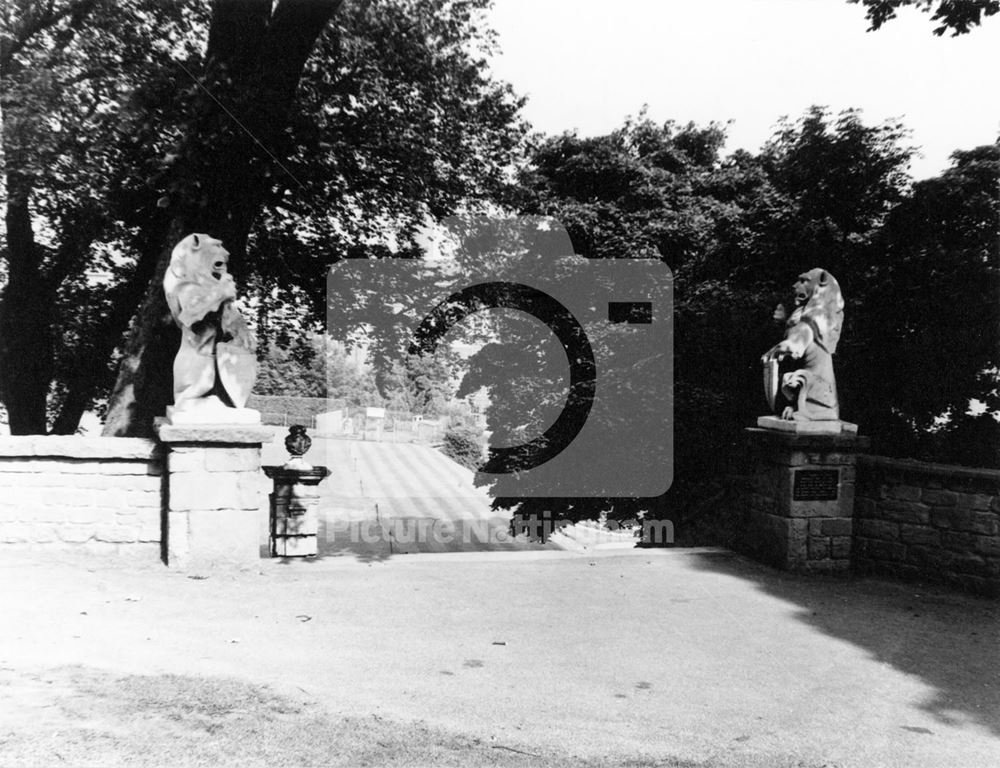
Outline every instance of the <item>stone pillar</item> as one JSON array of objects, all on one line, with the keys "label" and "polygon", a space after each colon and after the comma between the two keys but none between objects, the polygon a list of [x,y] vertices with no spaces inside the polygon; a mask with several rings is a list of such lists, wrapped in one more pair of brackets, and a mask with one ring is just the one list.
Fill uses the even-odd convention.
[{"label": "stone pillar", "polygon": [[840,573],[850,570],[857,452],[868,448],[869,439],[847,431],[836,434],[800,433],[757,428],[747,429],[752,467],[752,482],[747,509],[745,546],[750,554],[780,568],[794,571]]},{"label": "stone pillar", "polygon": [[163,534],[167,565],[183,569],[220,565],[253,566],[260,558],[261,500],[261,444],[271,440],[271,430],[259,425],[174,425],[160,421],[155,428],[159,439],[167,449],[166,463],[167,483],[166,517]]}]

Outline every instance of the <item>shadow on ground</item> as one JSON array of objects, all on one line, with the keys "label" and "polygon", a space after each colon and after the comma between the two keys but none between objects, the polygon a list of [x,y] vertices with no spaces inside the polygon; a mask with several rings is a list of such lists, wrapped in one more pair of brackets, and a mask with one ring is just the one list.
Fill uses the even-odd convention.
[{"label": "shadow on ground", "polygon": [[936,585],[891,582],[870,578],[825,578],[785,573],[729,552],[692,554],[692,566],[754,582],[757,588],[799,608],[793,616],[811,627],[866,650],[875,659],[909,675],[916,676],[934,689],[934,694],[919,706],[941,723],[952,724],[963,715],[1000,736],[1000,605],[990,600],[956,592]]}]

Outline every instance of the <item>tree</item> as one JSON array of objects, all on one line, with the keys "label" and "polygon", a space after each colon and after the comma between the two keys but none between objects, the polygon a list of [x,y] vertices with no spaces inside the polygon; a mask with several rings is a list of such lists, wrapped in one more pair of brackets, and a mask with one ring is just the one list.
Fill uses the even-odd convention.
[{"label": "tree", "polygon": [[287,348],[274,343],[269,344],[262,359],[255,390],[255,394],[278,396],[324,398],[341,401],[350,406],[374,405],[382,402],[370,367],[348,355],[343,345],[333,341],[323,334],[316,334],[310,337],[290,339]]},{"label": "tree", "polygon": [[[844,387],[880,452],[986,467],[1000,464],[1000,396],[997,391],[1000,358],[1000,143],[953,153],[951,167],[937,177],[915,183],[913,190],[890,214],[876,244],[876,256],[857,282],[851,335],[845,335]],[[973,399],[983,404],[982,413],[969,412]]]},{"label": "tree", "polygon": [[67,0],[58,4],[23,1],[4,5],[0,59],[2,139],[4,152],[5,234],[1,257],[7,269],[0,302],[0,396],[9,410],[13,434],[46,431],[47,405],[55,432],[72,432],[100,383],[106,382],[111,355],[151,275],[152,263],[115,257],[140,245],[143,236],[113,214],[109,193],[132,172],[135,157],[122,139],[137,128],[131,97],[141,83],[151,81],[174,56],[184,59],[192,50],[184,31],[201,17],[197,6],[177,1],[132,3],[127,7],[105,0]]},{"label": "tree", "polygon": [[[551,215],[565,225],[576,253],[591,258],[662,258],[674,273],[675,318],[674,333],[675,475],[672,497],[687,493],[684,486],[694,475],[687,463],[694,447],[705,442],[697,421],[682,416],[681,382],[712,383],[712,379],[698,380],[695,360],[719,353],[698,336],[689,319],[696,313],[684,310],[704,296],[696,282],[702,264],[718,250],[721,232],[734,224],[737,211],[731,199],[744,180],[724,165],[720,153],[725,137],[723,126],[656,124],[641,115],[605,137],[582,138],[570,133],[540,142],[522,179],[524,190],[517,204],[523,213]],[[495,379],[487,415],[490,431],[514,443],[521,442],[503,431],[522,424],[532,434],[551,422],[565,398],[565,360],[541,339],[533,340],[527,328],[504,333],[503,340],[516,339],[524,363],[495,377],[486,360],[472,360],[484,370],[484,380]],[[522,515],[536,514],[571,520],[588,518],[631,519],[643,513],[663,514],[665,498],[517,498],[500,496],[493,503]],[[599,359],[612,360],[628,349],[628,335],[613,327],[587,331]],[[598,381],[606,394],[617,389],[633,393],[649,386],[662,391],[666,383],[624,373],[618,379]],[[662,464],[655,457],[663,446],[636,444],[634,437],[608,423],[607,434],[621,434],[619,441],[631,451],[647,452],[653,467]],[[725,416],[718,408],[704,413],[704,419],[715,422]],[[726,313],[711,319],[722,338]],[[606,459],[613,460],[618,447],[611,440]],[[683,433],[690,427],[695,440]],[[655,402],[655,396],[637,400]]]},{"label": "tree", "polygon": [[[106,118],[90,132],[75,131],[82,119],[72,114],[62,120],[77,152],[100,170],[68,180],[53,173],[74,163],[34,162],[34,209],[27,219],[27,229],[52,228],[38,210],[59,183],[82,221],[96,221],[82,209],[93,203],[107,224],[91,241],[67,230],[65,249],[81,255],[67,267],[58,298],[80,318],[68,332],[60,310],[34,313],[7,312],[41,326],[3,334],[15,366],[0,365],[0,370],[21,370],[28,358],[39,367],[37,376],[19,375],[12,385],[26,392],[4,397],[11,412],[32,412],[19,431],[45,431],[45,401],[53,429],[72,432],[84,408],[107,393],[115,379],[111,364],[123,358],[107,423],[109,434],[141,434],[170,400],[170,365],[178,335],[162,301],[161,278],[172,244],[189,231],[207,231],[224,239],[242,294],[255,293],[259,327],[270,330],[267,316],[288,303],[322,319],[326,268],[333,260],[378,249],[399,253],[409,248],[414,230],[430,214],[444,214],[503,184],[503,169],[524,135],[517,115],[520,103],[507,86],[490,80],[484,61],[494,43],[481,18],[485,2],[390,0],[355,1],[285,0],[278,2],[217,0],[208,14],[191,0],[167,3],[180,20],[171,28],[157,2],[137,9],[139,23],[110,0],[64,2],[40,25],[31,20],[53,4],[22,2],[7,20],[21,25],[23,44],[5,49],[22,72],[49,72],[56,38],[72,26],[73,67],[51,81],[47,100],[31,90],[19,104],[40,125],[52,121],[67,84],[91,69],[103,79],[92,90],[92,113]],[[51,308],[51,296],[38,291],[30,306]],[[4,95],[21,93],[12,76],[4,78]],[[45,265],[36,246],[32,255],[13,262]],[[104,273],[104,287],[96,291],[93,274]],[[120,344],[131,319],[133,327],[125,350]],[[46,354],[44,338],[54,339],[55,355]],[[18,170],[19,158],[8,153],[8,169]]]},{"label": "tree", "polygon": [[[686,521],[718,503],[740,462],[742,429],[763,412],[759,356],[781,336],[771,317],[776,301],[784,299],[795,276],[805,269],[822,265],[835,273],[849,294],[848,323],[858,322],[855,302],[873,259],[877,261],[881,230],[892,211],[906,198],[909,179],[906,170],[911,152],[902,126],[892,123],[868,127],[854,110],[835,116],[815,107],[797,121],[781,121],[773,139],[757,157],[741,151],[725,159],[719,153],[724,133],[719,125],[702,128],[636,121],[605,137],[582,140],[570,134],[540,144],[526,178],[525,208],[552,214],[566,223],[578,253],[607,258],[660,254],[674,272],[674,486],[660,499],[498,499],[496,503],[524,511],[549,511],[572,519],[612,510],[608,518],[632,516],[642,509],[673,518],[683,536]],[[888,401],[870,403],[847,386],[845,417],[867,418],[867,407],[889,410]],[[517,386],[526,399],[538,390],[526,382]],[[857,348],[855,361],[873,352]],[[838,381],[841,377],[843,352],[838,352]],[[848,325],[843,336],[848,341],[856,326]]]},{"label": "tree", "polygon": [[386,372],[381,377],[381,388],[389,408],[406,411],[414,414],[434,416],[440,415],[445,405],[454,398],[455,382],[460,363],[457,353],[446,346],[433,354],[421,355],[408,355],[394,361]]},{"label": "tree", "polygon": [[896,11],[901,7],[912,6],[926,13],[932,12],[932,21],[939,22],[939,26],[934,29],[934,34],[940,36],[949,31],[955,36],[967,33],[973,28],[980,25],[984,16],[988,17],[1000,13],[1000,0],[847,0],[851,3],[861,3],[866,9],[866,16],[870,23],[869,31],[879,30],[883,24],[896,17]]},{"label": "tree", "polygon": [[[161,285],[173,245],[189,231],[209,233],[223,241],[237,264],[245,258],[249,230],[288,152],[286,133],[291,121],[298,83],[317,40],[342,1],[335,0],[215,0],[198,89],[189,95],[190,113],[162,183],[162,196],[156,201],[166,225],[157,243],[156,267],[128,341],[105,424],[105,435],[148,434],[154,417],[171,401],[169,370],[180,339],[170,319]],[[236,275],[247,272],[235,265]]]}]

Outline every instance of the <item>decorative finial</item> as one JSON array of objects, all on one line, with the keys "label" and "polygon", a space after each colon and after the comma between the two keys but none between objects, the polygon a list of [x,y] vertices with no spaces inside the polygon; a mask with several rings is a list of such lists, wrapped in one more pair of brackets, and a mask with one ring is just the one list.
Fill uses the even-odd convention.
[{"label": "decorative finial", "polygon": [[289,461],[285,464],[285,468],[307,470],[313,468],[301,457],[311,448],[312,442],[311,438],[307,435],[305,426],[296,424],[291,426],[288,434],[285,439],[284,444],[290,455]]}]

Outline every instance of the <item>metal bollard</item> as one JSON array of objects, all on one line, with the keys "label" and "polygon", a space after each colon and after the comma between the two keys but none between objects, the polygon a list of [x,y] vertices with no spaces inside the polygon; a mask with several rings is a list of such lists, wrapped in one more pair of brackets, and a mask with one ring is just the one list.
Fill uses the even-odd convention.
[{"label": "metal bollard", "polygon": [[318,484],[331,473],[326,467],[309,465],[302,457],[311,447],[312,442],[303,425],[292,425],[284,443],[291,457],[284,466],[264,466],[264,471],[273,481],[273,491],[270,495],[270,556],[275,557],[308,557],[318,555]]}]

